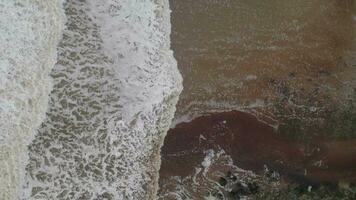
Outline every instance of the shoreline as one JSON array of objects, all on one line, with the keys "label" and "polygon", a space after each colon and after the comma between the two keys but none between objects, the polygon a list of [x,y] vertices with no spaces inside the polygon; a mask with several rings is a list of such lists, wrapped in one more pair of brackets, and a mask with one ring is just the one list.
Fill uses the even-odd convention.
[{"label": "shoreline", "polygon": [[198,117],[190,122],[184,122],[169,131],[166,137],[165,144],[162,149],[162,161],[161,174],[180,175],[185,175],[190,174],[194,168],[189,168],[185,163],[199,163],[203,156],[203,152],[209,149],[222,148],[227,154],[231,156],[235,164],[244,169],[253,171],[258,173],[263,170],[264,164],[291,179],[296,180],[302,179],[313,183],[332,182],[330,183],[346,182],[352,182],[356,180],[356,140],[334,140],[318,137],[314,137],[311,141],[307,143],[291,141],[281,135],[277,134],[274,128],[260,121],[254,116],[250,114],[238,111],[230,111],[232,112],[213,113],[207,116]]}]

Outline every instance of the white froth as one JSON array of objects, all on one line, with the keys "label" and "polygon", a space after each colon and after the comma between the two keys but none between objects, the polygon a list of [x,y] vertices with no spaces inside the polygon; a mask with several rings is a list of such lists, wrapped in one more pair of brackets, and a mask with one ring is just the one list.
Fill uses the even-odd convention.
[{"label": "white froth", "polygon": [[56,0],[49,1],[43,0],[33,0],[29,1],[17,0],[0,0],[0,93],[0,200],[12,200],[17,199],[22,180],[24,176],[25,164],[28,158],[27,153],[27,146],[30,142],[35,134],[36,130],[42,121],[47,108],[48,95],[52,87],[52,83],[49,74],[56,60],[56,47],[59,39],[63,24],[64,16],[62,12],[62,0]]},{"label": "white froth", "polygon": [[160,164],[160,148],[173,117],[178,96],[182,88],[181,79],[170,46],[170,22],[168,0],[89,0],[85,1],[69,1],[64,5],[67,16],[67,27],[63,32],[63,38],[59,46],[58,62],[52,73],[54,84],[48,115],[36,138],[30,146],[30,160],[27,170],[26,183],[24,187],[23,198],[44,199],[155,199],[158,185],[158,172]]},{"label": "white froth", "polygon": [[252,178],[256,178],[256,174],[250,171],[241,169],[234,164],[231,156],[227,155],[223,149],[217,150],[210,149],[204,152],[205,156],[201,163],[196,166],[194,171],[192,174],[183,177],[179,176],[170,177],[162,181],[165,182],[160,189],[159,200],[170,199],[201,199],[208,200],[223,199],[227,199],[226,196],[223,198],[217,196],[218,193],[223,194],[223,188],[218,182],[219,178],[226,175],[227,170],[234,173],[236,177],[242,184],[246,181]]},{"label": "white froth", "polygon": [[123,188],[129,199],[145,198],[154,199],[158,185],[158,171],[160,163],[159,150],[174,113],[176,104],[181,88],[181,77],[177,69],[176,63],[173,57],[173,53],[170,49],[170,22],[168,0],[124,0],[120,1],[114,0],[109,0],[104,3],[97,0],[89,0],[94,22],[100,26],[105,54],[111,58],[114,64],[113,68],[120,82],[119,88],[121,92],[120,103],[122,107],[121,120],[114,125],[112,134],[120,136],[116,139],[122,143],[115,151],[124,153],[125,164],[123,172],[129,176],[118,181],[119,187]]},{"label": "white froth", "polygon": [[131,120],[137,114],[141,112],[146,113],[152,111],[154,105],[160,104],[166,96],[168,91],[176,90],[174,87],[181,81],[172,52],[170,49],[170,40],[169,36],[170,30],[169,12],[168,2],[164,0],[155,1],[151,0],[127,0],[123,1],[109,0],[105,2],[94,0],[88,0],[92,11],[91,15],[96,23],[100,26],[100,32],[102,33],[103,47],[106,55],[114,61],[116,73],[121,82],[120,89],[124,95],[122,95],[121,101],[124,106],[123,111],[125,120]]}]

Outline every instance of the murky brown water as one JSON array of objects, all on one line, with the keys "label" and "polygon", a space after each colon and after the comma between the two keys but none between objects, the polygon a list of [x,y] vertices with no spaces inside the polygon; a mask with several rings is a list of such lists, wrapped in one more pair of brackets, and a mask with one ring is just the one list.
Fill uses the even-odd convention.
[{"label": "murky brown water", "polygon": [[277,109],[274,104],[278,103],[288,108],[289,116],[296,112],[311,118],[322,115],[327,106],[332,107],[343,103],[346,97],[354,92],[356,75],[355,62],[355,22],[354,18],[355,4],[353,0],[295,0],[291,1],[277,0],[171,0],[172,16],[172,43],[180,70],[184,78],[184,90],[178,106],[177,117],[192,113],[202,113],[210,111],[252,107],[260,113],[267,113],[275,115],[282,112],[287,112],[286,108]]},{"label": "murky brown water", "polygon": [[[354,140],[348,142],[339,140],[356,136],[356,14],[356,3],[352,0],[171,0],[172,18],[172,44],[179,67],[184,79],[184,89],[177,107],[176,119],[189,118],[208,113],[235,110],[243,110],[251,113],[276,128],[265,125],[249,115],[241,113],[222,113],[197,119],[187,124],[181,124],[170,131],[162,151],[161,186],[161,199],[201,199],[207,194],[201,191],[209,191],[217,177],[237,166],[259,173],[266,164],[289,177],[301,177],[313,182],[338,182],[349,178],[348,182],[355,180],[355,155]],[[217,157],[210,167],[202,166],[208,149],[223,149],[233,164]],[[230,121],[230,124],[221,124]],[[206,174],[201,172],[207,170]]]},{"label": "murky brown water", "polygon": [[[199,117],[188,123],[182,123],[169,131],[165,141],[165,145],[162,149],[162,160],[161,177],[162,193],[168,193],[180,186],[185,188],[187,194],[198,196],[192,199],[200,199],[214,190],[214,184],[207,185],[211,182],[216,181],[230,170],[231,172],[237,166],[246,170],[251,170],[258,175],[262,175],[266,166],[282,175],[286,184],[311,184],[332,183],[336,184],[340,182],[350,183],[356,181],[356,140],[336,141],[319,138],[315,138],[309,143],[293,142],[275,133],[275,129],[260,121],[251,114],[235,111],[218,113]],[[215,152],[224,151],[221,155],[215,153],[211,161],[205,167],[203,163],[206,158],[208,152],[214,150]],[[180,182],[171,177],[186,177]],[[207,171],[202,176],[199,171]],[[227,162],[230,157],[231,163]],[[237,170],[238,175],[242,173]],[[203,169],[198,171],[199,167]]]}]

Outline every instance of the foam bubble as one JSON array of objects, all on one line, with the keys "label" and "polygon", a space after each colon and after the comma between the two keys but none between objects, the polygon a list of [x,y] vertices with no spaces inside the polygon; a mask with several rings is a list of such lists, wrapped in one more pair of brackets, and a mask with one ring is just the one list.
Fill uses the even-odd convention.
[{"label": "foam bubble", "polygon": [[0,0],[0,78],[0,170],[0,199],[7,200],[16,199],[19,192],[20,187],[24,174],[24,169],[27,158],[27,145],[32,139],[35,134],[36,130],[42,121],[47,108],[48,96],[52,88],[52,84],[49,74],[56,60],[56,48],[62,28],[64,19],[61,0],[46,1],[40,0],[32,1],[10,0]]},{"label": "foam bubble", "polygon": [[48,114],[36,138],[30,146],[30,161],[27,167],[26,183],[24,187],[23,198],[50,199],[155,199],[158,183],[158,171],[160,164],[160,148],[174,113],[181,87],[181,78],[171,51],[169,37],[170,29],[168,0],[146,0],[142,1],[122,0],[90,0],[86,1],[68,1],[65,6],[67,18],[67,27],[63,33],[63,38],[59,46],[58,63],[52,72],[54,80],[54,89],[50,96],[51,100]]}]

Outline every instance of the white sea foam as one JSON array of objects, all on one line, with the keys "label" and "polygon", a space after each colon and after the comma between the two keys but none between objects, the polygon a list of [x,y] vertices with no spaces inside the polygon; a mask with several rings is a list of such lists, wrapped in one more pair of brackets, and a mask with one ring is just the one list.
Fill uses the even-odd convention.
[{"label": "white sea foam", "polygon": [[155,199],[158,185],[158,171],[160,164],[160,148],[174,113],[181,87],[181,77],[177,69],[170,46],[170,25],[168,0],[89,0],[85,1],[68,1],[65,5],[67,20],[67,27],[63,32],[63,38],[59,45],[58,63],[52,72],[54,88],[50,96],[50,104],[47,116],[35,139],[30,146],[30,161],[27,167],[26,181],[23,187],[22,199],[131,199]]},{"label": "white sea foam", "polygon": [[0,200],[12,200],[16,199],[24,176],[25,163],[28,158],[27,153],[27,146],[35,134],[36,130],[44,118],[48,100],[48,95],[52,87],[52,83],[49,74],[56,60],[56,49],[60,35],[63,26],[64,16],[62,12],[62,0],[33,0],[29,1],[17,0],[0,0],[0,114]]},{"label": "white sea foam", "polygon": [[[199,164],[195,166],[195,169],[193,173],[187,176],[182,177],[180,176],[166,177],[166,180],[163,180],[164,183],[160,189],[159,198],[160,200],[169,199],[175,199],[179,200],[184,199],[192,199],[190,200],[201,199],[211,200],[220,199],[228,199],[224,190],[229,190],[232,185],[227,185],[225,189],[220,184],[218,181],[220,178],[226,176],[228,171],[233,173],[236,177],[239,182],[244,183],[249,180],[253,179],[258,176],[251,171],[242,169],[235,165],[230,155],[226,154],[224,150],[220,149],[216,150],[211,149],[204,152],[205,156],[203,160]],[[217,194],[221,194],[220,198]]]}]

